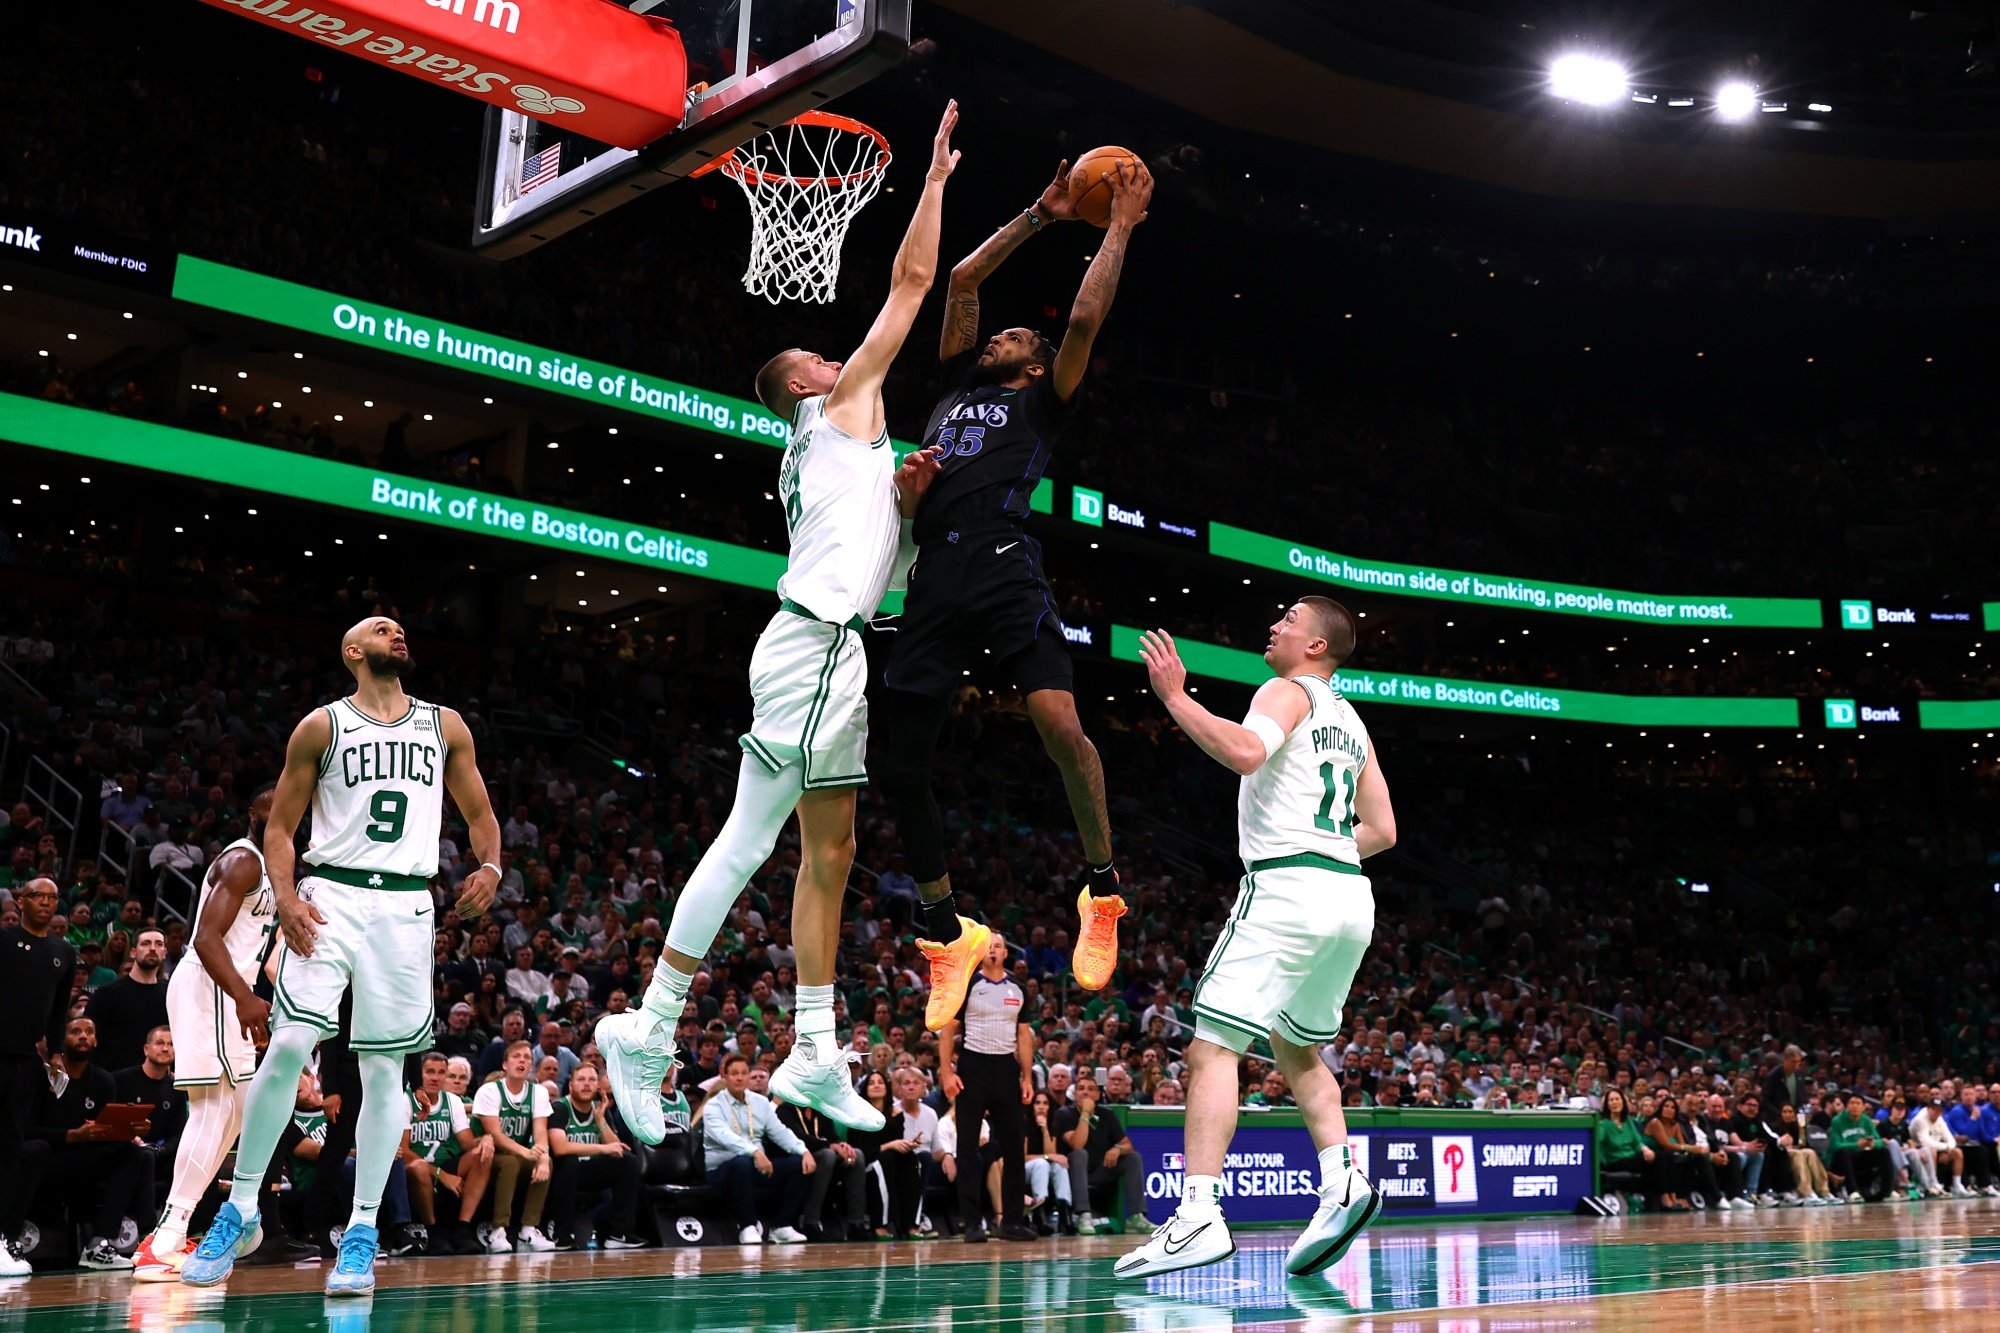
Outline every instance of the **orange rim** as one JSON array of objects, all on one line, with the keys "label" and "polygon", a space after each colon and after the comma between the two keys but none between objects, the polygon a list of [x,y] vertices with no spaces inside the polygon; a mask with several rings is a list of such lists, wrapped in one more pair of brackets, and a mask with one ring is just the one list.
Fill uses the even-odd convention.
[{"label": "orange rim", "polygon": [[864,181],[883,172],[890,154],[890,146],[885,135],[857,120],[823,111],[811,110],[801,114],[785,124],[819,127],[872,138],[879,147],[881,155],[876,164],[867,170],[844,176],[794,176],[762,171],[742,165],[734,147],[689,174],[689,180],[717,170],[749,185],[761,185],[768,181],[789,183],[801,186],[843,186],[851,182]]}]

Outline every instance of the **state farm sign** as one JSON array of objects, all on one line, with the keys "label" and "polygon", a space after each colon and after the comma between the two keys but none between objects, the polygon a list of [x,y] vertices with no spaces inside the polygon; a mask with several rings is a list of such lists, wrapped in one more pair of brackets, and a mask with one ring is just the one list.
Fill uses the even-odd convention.
[{"label": "state farm sign", "polygon": [[679,36],[665,20],[640,15],[605,0],[312,0],[204,0],[211,5],[437,83],[496,106],[518,111],[620,148],[637,149],[679,125],[685,104],[685,56]]}]

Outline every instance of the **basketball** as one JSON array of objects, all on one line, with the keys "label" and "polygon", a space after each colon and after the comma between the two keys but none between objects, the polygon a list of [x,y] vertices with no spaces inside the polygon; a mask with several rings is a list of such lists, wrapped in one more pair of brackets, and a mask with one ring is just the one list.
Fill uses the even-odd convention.
[{"label": "basketball", "polygon": [[1140,165],[1139,157],[1127,149],[1113,145],[1092,150],[1077,161],[1070,173],[1068,184],[1069,196],[1079,218],[1099,228],[1109,227],[1112,191],[1109,177],[1124,164]]}]

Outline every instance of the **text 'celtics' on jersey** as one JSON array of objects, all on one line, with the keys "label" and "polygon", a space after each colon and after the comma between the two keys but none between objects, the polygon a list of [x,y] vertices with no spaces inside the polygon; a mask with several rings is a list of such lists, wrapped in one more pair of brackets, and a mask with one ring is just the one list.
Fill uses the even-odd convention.
[{"label": "text 'celtics' on jersey", "polygon": [[1246,865],[1311,852],[1357,866],[1361,863],[1355,839],[1355,796],[1368,754],[1368,734],[1356,710],[1321,676],[1306,674],[1290,678],[1311,698],[1311,711],[1258,769],[1242,778],[1239,796],[1240,854]]},{"label": "text 'celtics' on jersey", "polygon": [[368,717],[348,698],[325,707],[332,739],[322,759],[312,803],[311,845],[303,857],[307,864],[428,878],[436,874],[441,826],[446,753],[439,707],[411,698],[405,715],[392,723]]}]

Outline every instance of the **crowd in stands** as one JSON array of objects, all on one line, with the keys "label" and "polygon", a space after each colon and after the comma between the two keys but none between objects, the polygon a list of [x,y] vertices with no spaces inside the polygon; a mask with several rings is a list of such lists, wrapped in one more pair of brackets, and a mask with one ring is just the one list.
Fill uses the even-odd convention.
[{"label": "crowd in stands", "polygon": [[[1407,739],[1379,709],[1382,745],[1414,838],[1371,868],[1381,917],[1340,1037],[1324,1049],[1349,1105],[1589,1109],[1607,1114],[1600,1151],[1634,1167],[1632,1188],[1659,1204],[1994,1189],[2000,1124],[2000,947],[1954,871],[1986,862],[1981,820],[2000,773],[1961,774],[1949,799],[1887,768],[1801,761],[1780,781],[1701,781],[1640,769],[1612,791],[1560,750],[1494,764]],[[952,1180],[998,1162],[990,1142],[971,1158],[939,1088],[910,881],[886,807],[865,790],[838,971],[842,1036],[864,1057],[863,1094],[896,1113],[878,1136],[844,1134],[765,1097],[766,1079],[792,1042],[791,841],[748,884],[688,1002],[669,1146],[639,1151],[605,1098],[591,1026],[643,994],[680,887],[729,808],[752,617],[709,616],[701,633],[668,616],[636,633],[552,624],[521,642],[470,643],[444,623],[409,617],[425,681],[414,692],[457,706],[473,730],[505,840],[499,908],[482,921],[450,915],[451,887],[474,867],[461,829],[448,827],[440,852],[436,1054],[409,1071],[419,1122],[388,1204],[402,1250],[636,1244],[649,1237],[641,1186],[707,1180],[747,1236],[920,1235],[959,1227]],[[274,777],[293,721],[346,687],[326,646],[354,616],[399,608],[380,580],[285,573],[284,616],[263,609],[234,565],[73,576],[17,563],[0,620],[9,662],[41,696],[6,699],[9,796],[31,756],[84,797],[74,836],[47,802],[16,801],[0,831],[0,890],[51,877],[78,957],[71,1060],[165,1092],[172,1058],[149,999],[188,954],[191,882],[245,823],[247,797]],[[1224,920],[1233,885],[1233,786],[1144,700],[1090,709],[1111,789],[1127,901],[1123,963],[1110,989],[1084,995],[1067,976],[1069,904],[1084,865],[1019,701],[967,697],[949,731],[938,774],[960,900],[1004,932],[1039,1035],[1028,1176],[1032,1218],[1045,1230],[1106,1227],[1139,1205],[1122,1108],[1181,1103],[1193,981]],[[124,1145],[72,1142],[80,1113],[51,1108],[49,1190],[84,1190],[72,1207],[144,1215],[154,1175]],[[316,1105],[331,1085],[325,1056],[285,1149],[305,1233],[335,1212],[317,1152],[334,1138]],[[558,728],[561,710],[624,717],[620,770]],[[1710,911],[1667,873],[1693,856],[1731,865],[1736,889]],[[1245,1106],[1289,1105],[1284,1077],[1254,1050],[1240,1066]],[[171,1147],[170,1094],[146,1134],[154,1157]]]}]

